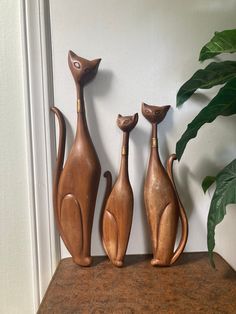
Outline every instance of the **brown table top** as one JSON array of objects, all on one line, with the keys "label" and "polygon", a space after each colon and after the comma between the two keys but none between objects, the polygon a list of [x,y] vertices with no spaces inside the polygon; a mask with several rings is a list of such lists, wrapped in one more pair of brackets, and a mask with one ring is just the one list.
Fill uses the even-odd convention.
[{"label": "brown table top", "polygon": [[71,258],[62,259],[53,277],[37,314],[59,314],[114,313],[118,314],[145,313],[236,313],[236,273],[218,254],[214,255],[217,271],[210,266],[207,253],[184,253],[176,264],[170,267],[159,268],[150,266],[150,255],[130,255],[126,257],[124,268],[116,268],[104,257],[94,257],[93,267],[83,268],[74,264]]}]

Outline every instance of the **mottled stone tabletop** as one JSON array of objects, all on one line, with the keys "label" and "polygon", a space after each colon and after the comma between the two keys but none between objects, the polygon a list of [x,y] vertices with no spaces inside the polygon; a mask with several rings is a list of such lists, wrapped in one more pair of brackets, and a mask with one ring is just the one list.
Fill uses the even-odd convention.
[{"label": "mottled stone tabletop", "polygon": [[207,253],[184,253],[175,265],[163,268],[151,267],[150,262],[150,256],[144,255],[130,255],[126,257],[124,268],[116,268],[104,257],[94,257],[94,265],[86,269],[73,264],[71,257],[61,260],[38,311],[38,314],[62,314],[113,313],[117,314],[144,313],[228,313],[236,313],[236,273],[220,256],[215,254],[216,270],[210,266]]}]

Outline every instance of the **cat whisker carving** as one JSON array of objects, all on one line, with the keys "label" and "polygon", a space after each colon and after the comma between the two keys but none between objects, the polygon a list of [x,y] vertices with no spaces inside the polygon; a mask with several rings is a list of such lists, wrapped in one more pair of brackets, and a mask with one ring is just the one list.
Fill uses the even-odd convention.
[{"label": "cat whisker carving", "polygon": [[58,152],[54,182],[54,189],[53,194],[55,215],[59,232],[68,250],[72,256],[74,262],[82,266],[90,266],[92,261],[91,256],[91,236],[94,212],[101,171],[100,163],[89,133],[86,118],[84,99],[84,86],[95,77],[100,63],[101,59],[90,61],[80,57],[71,51],[69,51],[68,58],[68,63],[76,85],[77,97],[77,127],[74,141],[63,169],[66,131],[64,117],[58,108],[54,107],[51,109],[57,116],[59,124],[59,143]]},{"label": "cat whisker carving", "polygon": [[[188,233],[188,225],[186,213],[176,191],[173,177],[172,168],[173,162],[177,157],[173,154],[167,159],[167,172],[161,163],[158,150],[157,125],[163,121],[170,107],[171,106],[152,106],[142,103],[142,115],[152,124],[151,145],[151,150],[147,173],[144,186],[144,199],[147,217],[150,229],[153,257],[151,264],[154,266],[169,266],[175,262],[183,251],[186,244]],[[176,237],[179,218],[180,218],[182,226],[182,234],[180,242],[175,252],[174,249]]]},{"label": "cat whisker carving", "polygon": [[138,113],[132,116],[124,116],[118,115],[117,122],[118,127],[123,131],[123,140],[121,152],[121,157],[120,170],[117,179],[112,189],[112,181],[111,174],[108,170],[104,175],[107,179],[107,186],[104,199],[102,213],[102,239],[104,248],[109,258],[114,265],[118,267],[123,266],[124,257],[126,252],[131,228],[133,212],[133,192],[130,184],[128,170],[128,160],[129,138],[129,134],[136,125],[138,121]]}]

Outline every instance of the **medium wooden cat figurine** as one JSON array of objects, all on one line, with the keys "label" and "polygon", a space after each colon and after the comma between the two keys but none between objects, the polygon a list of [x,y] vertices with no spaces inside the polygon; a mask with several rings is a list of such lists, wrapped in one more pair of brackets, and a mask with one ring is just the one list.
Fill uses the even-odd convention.
[{"label": "medium wooden cat figurine", "polygon": [[83,91],[86,84],[95,77],[100,63],[101,59],[91,61],[84,59],[69,51],[68,58],[69,66],[75,81],[77,92],[77,129],[73,145],[63,168],[65,144],[65,123],[64,118],[60,110],[55,107],[51,108],[58,118],[60,136],[54,184],[54,209],[57,223],[60,234],[66,246],[73,258],[74,262],[82,266],[89,266],[92,261],[90,254],[92,225],[97,194],[101,171],[100,163],[89,133],[86,118]]},{"label": "medium wooden cat figurine", "polygon": [[102,221],[102,239],[104,248],[109,258],[114,265],[119,267],[123,266],[123,262],[127,247],[131,228],[133,212],[133,192],[130,184],[128,172],[128,159],[129,137],[129,133],[136,125],[138,121],[138,113],[132,116],[124,116],[118,115],[117,122],[118,127],[123,131],[123,140],[121,152],[121,159],[119,175],[112,189],[112,182],[111,174],[108,170],[104,175],[107,179],[107,187],[103,204]]},{"label": "medium wooden cat figurine", "polygon": [[[150,228],[153,254],[152,265],[164,266],[168,266],[172,264],[178,259],[184,248],[187,240],[188,230],[188,225],[185,211],[180,201],[174,184],[172,172],[172,166],[173,162],[176,158],[174,154],[169,157],[167,164],[167,172],[160,161],[158,150],[157,127],[165,117],[170,106],[164,106],[160,107],[156,106],[150,106],[143,103],[142,106],[142,113],[147,120],[152,124],[151,150],[149,162],[144,188],[144,198],[147,216]],[[174,253],[174,247],[176,238],[179,216],[182,224],[182,236],[177,250]]]}]

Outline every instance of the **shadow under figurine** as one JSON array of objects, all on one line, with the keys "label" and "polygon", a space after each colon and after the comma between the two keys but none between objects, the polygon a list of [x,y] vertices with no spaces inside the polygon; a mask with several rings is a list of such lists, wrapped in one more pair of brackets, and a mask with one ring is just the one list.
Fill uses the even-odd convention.
[{"label": "shadow under figurine", "polygon": [[69,51],[68,58],[68,63],[76,85],[77,95],[77,128],[75,138],[70,152],[63,168],[65,145],[66,130],[64,117],[58,108],[54,107],[51,109],[57,116],[59,124],[59,143],[58,152],[54,182],[53,198],[55,215],[60,235],[63,240],[75,263],[84,266],[90,266],[92,261],[90,254],[91,248],[91,234],[96,200],[101,171],[100,163],[89,133],[86,117],[83,91],[85,85],[95,77],[100,63],[101,59],[90,61],[80,57],[71,51]]},{"label": "shadow under figurine", "polygon": [[121,152],[121,157],[120,170],[117,179],[112,189],[112,179],[111,174],[108,170],[104,175],[107,179],[107,186],[103,203],[102,222],[102,240],[104,248],[109,258],[114,265],[118,267],[122,267],[124,258],[127,248],[131,228],[133,212],[133,192],[130,184],[128,170],[128,160],[129,138],[129,133],[136,125],[138,121],[138,113],[132,116],[124,116],[118,115],[117,122],[118,127],[123,131],[123,140]]},{"label": "shadow under figurine", "polygon": [[[188,233],[188,225],[186,213],[179,199],[175,186],[173,178],[172,169],[173,162],[176,158],[175,154],[172,154],[167,161],[167,171],[163,166],[160,160],[158,149],[157,125],[160,124],[165,117],[170,107],[171,106],[152,106],[142,103],[142,115],[152,124],[151,147],[150,157],[144,187],[144,199],[147,217],[150,229],[153,255],[151,262],[152,266],[170,266],[177,260],[183,251],[186,244]],[[179,218],[180,218],[182,225],[182,234],[180,242],[175,252],[174,249]]]}]

